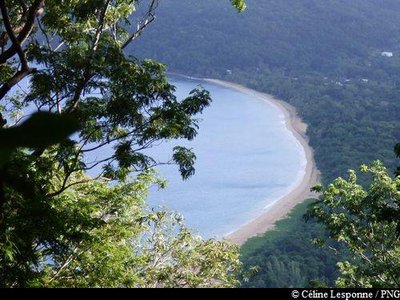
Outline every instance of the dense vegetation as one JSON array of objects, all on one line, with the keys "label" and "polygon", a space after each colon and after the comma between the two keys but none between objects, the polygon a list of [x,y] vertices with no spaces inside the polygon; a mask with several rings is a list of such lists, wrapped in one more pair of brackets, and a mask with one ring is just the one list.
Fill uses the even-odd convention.
[{"label": "dense vegetation", "polygon": [[[338,178],[326,188],[315,187],[323,193],[319,201],[310,199],[296,206],[287,218],[278,222],[274,230],[262,236],[249,239],[242,248],[242,259],[245,269],[259,268],[257,272],[252,272],[248,280],[241,281],[243,287],[317,287],[336,286],[344,288],[349,287],[399,287],[400,269],[399,255],[400,245],[400,217],[399,202],[400,177],[393,178],[378,160],[369,166],[363,165],[360,172],[350,171],[347,179]],[[363,173],[372,180],[367,189],[358,184],[358,175]],[[313,241],[314,247],[310,247],[310,241]],[[306,216],[308,221],[303,220]]]},{"label": "dense vegetation", "polygon": [[[145,200],[150,184],[162,184],[151,170],[157,161],[141,152],[161,140],[178,138],[193,139],[198,131],[195,116],[210,104],[208,91],[195,90],[184,100],[175,99],[173,86],[168,83],[163,65],[150,60],[139,61],[129,55],[157,58],[169,64],[171,71],[230,79],[273,94],[295,105],[309,126],[308,132],[324,182],[328,182],[349,168],[379,158],[394,170],[395,158],[391,148],[399,139],[398,104],[400,20],[396,13],[400,6],[395,0],[320,1],[316,0],[248,2],[249,10],[240,17],[224,2],[163,0],[157,10],[159,19],[149,36],[132,48],[127,49],[153,21],[159,1],[89,1],[0,0],[1,19],[0,28],[0,260],[0,287],[188,287],[233,286],[238,284],[236,272],[240,269],[237,248],[228,243],[201,239],[185,227],[180,216],[163,211],[155,212],[146,206]],[[242,249],[242,260],[249,271],[255,266],[260,270],[242,281],[242,286],[261,287],[327,285],[337,284],[341,286],[399,286],[399,179],[393,180],[379,162],[361,169],[372,176],[372,184],[364,189],[353,171],[347,181],[339,178],[326,188],[309,214],[327,227],[334,251],[312,247],[308,240],[325,238],[329,235],[314,219],[305,224],[302,219],[307,203],[298,206],[289,219],[279,223],[276,231],[250,240]],[[176,147],[169,163],[177,163],[184,179],[192,175],[195,156],[188,148]],[[111,142],[115,148],[111,156],[88,162],[86,154]],[[90,178],[84,173],[98,164],[105,164],[100,178]],[[42,111],[27,117],[19,115],[25,107]],[[32,80],[25,91],[15,88],[26,77]],[[243,0],[231,0],[240,12],[244,7]],[[134,16],[136,2],[146,4]],[[137,171],[136,179],[128,178],[131,171]]]},{"label": "dense vegetation", "polygon": [[[382,1],[369,0],[335,1],[304,0],[298,1],[247,1],[247,11],[238,15],[222,2],[189,0],[185,1],[164,0],[160,4],[156,22],[133,48],[139,57],[151,57],[167,64],[170,71],[202,76],[216,77],[238,82],[261,91],[270,93],[294,105],[309,127],[308,134],[315,152],[316,162],[323,175],[324,183],[331,182],[334,178],[345,175],[348,169],[379,159],[392,168],[396,165],[392,148],[400,138],[400,123],[397,117],[400,112],[399,96],[400,46],[400,3],[394,0]],[[385,51],[394,53],[394,57],[385,57],[380,54]],[[170,39],[162,38],[172,34]]]},{"label": "dense vegetation", "polygon": [[261,237],[255,237],[248,240],[243,246],[241,251],[242,255],[241,260],[243,261],[245,269],[250,270],[256,266],[256,272],[251,272],[250,280],[241,282],[243,287],[266,287],[270,288],[285,287],[333,286],[335,281],[339,274],[335,266],[337,262],[341,261],[346,256],[325,248],[310,246],[310,240],[322,237],[327,237],[323,227],[315,222],[305,222],[303,217],[306,212],[308,207],[314,200],[310,199],[296,206],[286,219],[277,222],[275,229]]},{"label": "dense vegetation", "polygon": [[[200,89],[194,90],[184,99],[177,99],[174,93],[175,87],[169,84],[162,64],[148,60],[141,62],[125,55],[124,48],[135,40],[152,20],[157,1],[149,1],[145,13],[134,27],[127,20],[135,12],[137,1],[90,0],[44,1],[0,0],[0,273],[0,287],[188,287],[233,286],[237,284],[236,273],[240,265],[237,247],[223,241],[203,240],[185,227],[180,216],[163,211],[155,212],[146,206],[145,199],[150,185],[160,182],[150,169],[158,162],[142,152],[158,141],[182,138],[190,140],[196,136],[198,126],[195,117],[210,104],[209,92]],[[193,165],[196,157],[190,150],[182,147],[175,147],[169,163],[176,163],[184,179],[194,174]],[[110,143],[114,153],[95,158],[89,154]],[[100,164],[103,171],[97,178],[89,178],[85,172]],[[238,10],[244,9],[243,0],[231,0]],[[136,177],[130,178],[133,171]]]},{"label": "dense vegetation", "polygon": [[[321,1],[317,0],[247,1],[247,11],[239,15],[229,10],[224,3],[207,0],[201,1],[189,0],[183,1],[165,0],[159,5],[158,21],[133,48],[139,57],[154,57],[168,65],[169,71],[204,77],[213,77],[237,82],[258,90],[269,93],[294,105],[305,122],[309,125],[307,133],[315,153],[316,164],[322,173],[322,180],[325,185],[340,176],[346,176],[348,169],[358,169],[361,164],[380,159],[393,172],[397,166],[393,148],[400,139],[400,80],[400,3],[395,0],[380,1],[372,0],[335,0]],[[298,214],[296,222],[293,218],[286,222],[299,226],[289,226],[290,230],[270,233],[261,238],[249,241],[243,248],[245,265],[250,266],[256,261],[261,267],[257,275],[253,276],[246,286],[283,286],[288,285],[307,286],[312,279],[333,285],[336,256],[332,257],[332,252],[317,250],[307,241],[314,232],[323,234],[315,223],[303,225]],[[358,182],[367,185],[369,178],[362,173],[358,177]],[[305,211],[304,207],[297,209],[295,215]],[[161,38],[172,33],[172,38],[168,40]]]},{"label": "dense vegetation", "polygon": [[359,172],[371,177],[371,183],[366,189],[358,183],[358,172],[351,170],[347,179],[338,178],[326,188],[315,187],[315,189],[323,191],[322,195],[309,211],[308,215],[316,219],[328,229],[330,239],[338,241],[349,250],[353,260],[341,261],[338,265],[341,274],[335,284],[339,287],[400,288],[400,177],[393,178],[379,160],[368,166],[364,164]]}]

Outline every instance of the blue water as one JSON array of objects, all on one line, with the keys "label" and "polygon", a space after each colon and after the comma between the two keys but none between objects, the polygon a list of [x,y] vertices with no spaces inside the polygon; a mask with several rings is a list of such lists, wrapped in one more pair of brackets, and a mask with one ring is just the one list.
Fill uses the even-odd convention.
[{"label": "blue water", "polygon": [[[176,95],[181,99],[187,97],[190,91],[200,84],[211,93],[213,103],[201,116],[199,133],[193,142],[179,141],[165,143],[147,152],[160,161],[169,161],[173,146],[180,145],[193,149],[197,157],[196,166],[196,174],[187,181],[182,181],[177,166],[161,166],[156,169],[169,183],[165,190],[151,189],[149,204],[154,207],[165,207],[183,214],[187,225],[206,238],[221,238],[262,213],[266,207],[286,194],[298,184],[304,174],[306,160],[304,150],[300,144],[286,127],[283,113],[277,107],[254,96],[221,86],[200,81],[184,79],[180,77],[171,77],[169,81],[177,87]],[[94,161],[111,152],[110,146],[90,154],[86,161]],[[101,166],[88,173],[97,176]]]},{"label": "blue water", "polygon": [[286,194],[299,182],[304,174],[305,164],[305,150],[286,127],[283,112],[275,106],[251,95],[210,83],[173,77],[171,81],[177,88],[177,98],[184,98],[192,89],[200,84],[210,92],[213,100],[212,104],[201,116],[199,135],[191,142],[184,141],[165,143],[150,152],[154,157],[167,159],[175,145],[182,145],[193,149],[197,157],[195,175],[187,181],[182,181],[176,166],[158,166],[159,173],[170,182],[166,190],[151,190],[149,202],[152,206],[164,206],[181,213],[184,217],[187,225],[195,230],[204,237],[212,237],[219,238],[236,229],[262,213],[264,208]]}]

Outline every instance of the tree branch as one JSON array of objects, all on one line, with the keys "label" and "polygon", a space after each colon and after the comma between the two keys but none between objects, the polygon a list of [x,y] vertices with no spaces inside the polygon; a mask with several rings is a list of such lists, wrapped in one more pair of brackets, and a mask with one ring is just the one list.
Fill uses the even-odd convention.
[{"label": "tree branch", "polygon": [[[72,113],[77,110],[80,100],[81,94],[89,80],[91,79],[92,75],[90,74],[90,70],[88,66],[84,69],[82,81],[79,82],[76,88],[73,98],[71,102],[71,105],[67,111],[68,113]],[[96,31],[92,49],[91,53],[90,54],[90,58],[97,49],[100,38],[101,33],[103,29],[104,25],[105,16],[110,2],[110,0],[108,0],[105,4],[104,8],[101,12],[99,19],[99,23]]]},{"label": "tree branch", "polygon": [[111,0],[107,0],[103,9],[101,12],[98,25],[96,32],[94,41],[92,49],[94,50],[92,51],[96,51],[97,49],[101,34],[102,30],[103,30],[105,17],[109,4]]},{"label": "tree branch", "polygon": [[20,71],[29,69],[25,54],[22,48],[13,31],[5,4],[4,0],[0,0],[0,9],[2,14],[4,25],[6,29],[8,35],[13,45],[16,49],[16,51],[19,57],[22,66]]},{"label": "tree branch", "polygon": [[[18,0],[20,6],[22,11],[21,16],[22,14],[21,18],[22,24],[27,21],[26,20],[28,11],[28,8],[26,4],[23,0]],[[4,45],[5,47],[9,39],[9,34],[8,36],[7,32],[3,32],[0,37],[0,48],[1,46],[3,52]],[[14,34],[16,34],[20,33],[24,25],[19,25],[18,27],[14,28],[13,29]]]},{"label": "tree branch", "polygon": [[[27,15],[26,22],[19,34],[17,38],[18,44],[22,45],[29,36],[33,29],[36,16],[40,14],[40,10],[44,7],[45,0],[35,0],[31,7],[28,9]],[[0,56],[0,65],[4,64],[9,59],[16,54],[18,50],[14,42],[10,47],[10,48],[3,52]],[[0,4],[4,7],[6,7],[4,0],[0,0]]]},{"label": "tree branch", "polygon": [[19,3],[23,12],[22,11],[23,16],[26,16],[28,11],[28,8],[26,4],[23,0],[18,0]]},{"label": "tree branch", "polygon": [[30,8],[27,14],[27,19],[25,24],[18,36],[16,37],[9,18],[6,5],[4,0],[0,0],[0,8],[5,28],[8,36],[12,42],[12,44],[9,49],[4,52],[0,55],[0,65],[6,63],[6,61],[17,53],[21,64],[21,70],[17,71],[14,76],[1,86],[0,91],[0,101],[10,90],[14,86],[24,78],[36,70],[29,67],[24,51],[22,48],[22,44],[26,39],[29,35],[33,28],[34,24],[35,18],[39,11],[44,5],[44,0],[35,0],[34,4]]},{"label": "tree branch", "polygon": [[158,5],[158,0],[152,0],[152,1],[146,14],[142,19],[137,25],[137,29],[136,30],[128,39],[122,46],[121,49],[125,48],[132,42],[141,35],[145,28],[155,20],[155,17],[154,12]]},{"label": "tree branch", "polygon": [[28,69],[19,71],[9,80],[0,88],[0,100],[10,91],[13,86],[14,86],[24,78],[35,71],[37,69],[32,68],[28,68]]}]

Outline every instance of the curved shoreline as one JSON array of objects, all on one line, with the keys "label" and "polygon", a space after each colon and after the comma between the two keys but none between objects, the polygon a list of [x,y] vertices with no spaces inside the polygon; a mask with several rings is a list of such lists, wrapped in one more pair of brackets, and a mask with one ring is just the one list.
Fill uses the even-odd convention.
[{"label": "curved shoreline", "polygon": [[226,87],[255,97],[276,107],[283,113],[286,127],[293,135],[303,148],[306,159],[305,174],[299,183],[285,195],[277,199],[265,208],[261,214],[230,233],[224,236],[224,238],[236,244],[241,245],[246,242],[249,238],[263,234],[268,231],[274,229],[276,222],[286,217],[296,205],[311,197],[318,197],[318,194],[310,191],[311,187],[319,183],[320,177],[320,173],[316,166],[314,159],[313,150],[309,145],[309,139],[306,134],[307,124],[303,123],[297,112],[296,108],[291,105],[268,94],[257,91],[236,83],[215,79],[193,77],[175,73],[168,73],[190,79],[202,81]]},{"label": "curved shoreline", "polygon": [[303,123],[296,110],[292,105],[277,99],[270,95],[253,90],[239,84],[215,79],[201,78],[204,81],[233,89],[254,96],[259,99],[272,104],[282,111],[284,115],[286,127],[295,137],[304,149],[307,163],[306,162],[305,173],[300,183],[296,186],[284,196],[276,200],[263,211],[261,215],[243,225],[231,233],[225,236],[226,239],[237,244],[242,245],[247,239],[264,233],[274,228],[276,222],[284,217],[298,204],[311,197],[315,197],[318,195],[310,191],[311,187],[319,182],[320,173],[316,167],[313,155],[313,150],[309,145],[309,140],[306,134],[307,125]]}]

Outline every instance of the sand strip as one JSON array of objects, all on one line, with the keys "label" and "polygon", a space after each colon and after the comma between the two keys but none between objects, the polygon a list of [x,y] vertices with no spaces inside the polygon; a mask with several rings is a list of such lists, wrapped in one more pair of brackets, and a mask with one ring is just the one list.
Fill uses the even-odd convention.
[{"label": "sand strip", "polygon": [[291,131],[295,137],[300,143],[304,149],[306,156],[307,163],[305,169],[305,174],[301,182],[288,193],[263,211],[261,215],[241,227],[224,238],[240,245],[244,243],[248,238],[265,233],[265,232],[274,228],[274,224],[279,220],[283,218],[298,204],[311,197],[317,197],[316,193],[311,193],[310,188],[319,182],[320,174],[315,165],[312,148],[308,144],[309,140],[306,134],[307,125],[303,123],[294,107],[289,104],[277,99],[270,95],[247,88],[241,85],[220,80],[202,78],[204,81],[230,88],[256,97],[261,100],[266,101],[278,107],[284,113],[287,129]]},{"label": "sand strip", "polygon": [[274,105],[281,110],[284,115],[286,126],[300,143],[304,150],[307,162],[305,169],[305,174],[300,183],[287,194],[281,198],[276,200],[273,204],[269,206],[257,217],[239,228],[225,237],[227,239],[237,244],[242,245],[248,238],[261,235],[274,228],[276,222],[286,217],[295,206],[306,199],[318,197],[318,195],[310,191],[311,187],[320,182],[320,172],[316,167],[313,155],[313,150],[309,145],[309,139],[306,134],[307,124],[303,123],[296,110],[293,106],[283,101],[276,99],[271,95],[259,92],[248,88],[242,85],[217,79],[202,78],[192,77],[176,73],[168,73],[170,74],[196,80],[203,81],[215,84],[239,91],[243,93],[248,94]]}]

